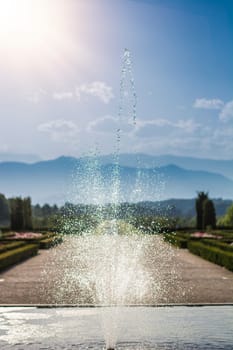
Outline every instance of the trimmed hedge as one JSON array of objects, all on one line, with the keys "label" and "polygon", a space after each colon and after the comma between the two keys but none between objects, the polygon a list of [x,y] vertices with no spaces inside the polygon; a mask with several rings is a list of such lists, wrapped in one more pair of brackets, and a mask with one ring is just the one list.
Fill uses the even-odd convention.
[{"label": "trimmed hedge", "polygon": [[164,236],[164,240],[178,247],[183,249],[187,248],[187,244],[188,240],[182,237],[178,236],[175,234],[165,234]]},{"label": "trimmed hedge", "polygon": [[211,232],[213,235],[217,235],[221,236],[226,239],[231,240],[233,240],[233,233],[232,231],[226,232],[228,231],[215,230]]},{"label": "trimmed hedge", "polygon": [[7,231],[9,232],[2,232],[1,239],[6,239],[10,237],[13,237],[15,233],[11,231]]},{"label": "trimmed hedge", "polygon": [[225,243],[221,242],[223,241],[219,241],[212,239],[205,239],[201,241],[203,242],[203,243],[210,246],[216,247],[222,250],[232,252],[233,254],[233,245],[232,245]]},{"label": "trimmed hedge", "polygon": [[38,250],[38,245],[34,244],[30,244],[32,245],[26,245],[22,247],[8,251],[4,253],[0,254],[0,270],[2,270],[11,266],[28,258],[37,254]]},{"label": "trimmed hedge", "polygon": [[[13,241],[14,242],[10,241],[8,242],[4,241],[4,244],[1,246],[0,244],[0,253],[4,253],[3,252],[18,248],[25,245],[27,243],[24,241],[19,241],[21,242]],[[1,240],[0,242],[1,244]]]},{"label": "trimmed hedge", "polygon": [[39,245],[40,243],[39,248],[42,249],[48,249],[60,243],[62,243],[62,237],[58,236],[53,236],[55,237],[51,237],[46,239],[40,240]]},{"label": "trimmed hedge", "polygon": [[194,254],[198,255],[203,258],[221,266],[223,266],[232,271],[233,271],[233,251],[232,253],[213,246],[209,246],[201,242],[189,241],[188,244],[188,250]]}]

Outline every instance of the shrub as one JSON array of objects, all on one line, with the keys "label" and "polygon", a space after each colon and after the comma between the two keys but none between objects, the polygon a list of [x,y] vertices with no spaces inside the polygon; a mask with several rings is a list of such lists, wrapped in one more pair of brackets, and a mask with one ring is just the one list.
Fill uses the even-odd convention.
[{"label": "shrub", "polygon": [[10,237],[13,237],[15,233],[11,231],[9,232],[2,232],[1,240],[6,239]]},{"label": "shrub", "polygon": [[13,249],[18,248],[25,245],[26,243],[25,241],[15,242],[9,242],[5,241],[3,245],[0,245],[0,253],[2,253],[6,251],[12,250]]},{"label": "shrub", "polygon": [[60,236],[53,236],[55,237],[51,237],[46,239],[41,240],[40,243],[39,248],[42,249],[48,249],[62,242],[62,237]]},{"label": "shrub", "polygon": [[207,245],[216,247],[225,251],[233,252],[233,246],[230,245],[226,243],[220,242],[222,241],[210,240],[203,240],[202,242]]},{"label": "shrub", "polygon": [[201,242],[188,241],[188,248],[191,253],[198,255],[205,259],[217,264],[223,266],[232,271],[233,271],[233,252],[228,252],[216,247],[209,246]]},{"label": "shrub", "polygon": [[164,236],[164,240],[178,247],[183,249],[187,248],[187,242],[188,242],[187,238],[185,238],[178,236],[175,234],[165,234]]},{"label": "shrub", "polygon": [[4,253],[0,254],[0,270],[2,270],[13,265],[26,259],[37,254],[38,250],[38,245],[32,244],[30,245],[26,245],[22,247],[8,251],[7,251]]}]

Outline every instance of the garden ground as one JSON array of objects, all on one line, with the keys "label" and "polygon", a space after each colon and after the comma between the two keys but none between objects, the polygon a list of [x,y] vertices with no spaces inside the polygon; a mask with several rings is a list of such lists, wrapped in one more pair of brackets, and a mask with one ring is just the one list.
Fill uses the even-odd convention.
[{"label": "garden ground", "polygon": [[[130,300],[133,304],[155,304],[162,303],[166,304],[177,303],[233,303],[233,273],[222,267],[218,266],[190,253],[185,249],[177,249],[162,241],[160,237],[151,237],[155,244],[150,244],[148,249],[146,258],[142,257],[146,269],[151,279],[149,288],[141,300],[137,298]],[[65,304],[92,304],[94,300],[90,286],[80,285],[81,275],[83,266],[78,264],[77,260],[83,248],[80,244],[80,239],[69,237],[62,244],[52,249],[40,251],[39,255],[36,256],[11,268],[0,274],[0,304],[46,304],[50,303]],[[159,280],[160,286],[155,294],[154,289],[158,284]],[[72,273],[67,275],[67,271]]]}]

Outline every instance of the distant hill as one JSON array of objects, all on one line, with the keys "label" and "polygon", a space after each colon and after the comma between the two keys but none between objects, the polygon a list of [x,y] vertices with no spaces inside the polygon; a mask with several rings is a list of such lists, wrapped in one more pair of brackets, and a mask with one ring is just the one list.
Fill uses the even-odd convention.
[{"label": "distant hill", "polygon": [[[140,163],[140,168],[135,167],[130,162],[130,166],[126,166],[122,163],[127,160],[126,155],[123,155],[120,162],[122,165],[117,169],[112,163],[111,157],[100,157],[99,159],[85,158],[60,157],[56,159],[29,164],[18,162],[6,162],[0,163],[0,192],[4,193],[7,197],[18,195],[24,196],[29,195],[32,197],[33,203],[53,203],[62,204],[66,201],[71,201],[75,203],[86,203],[111,202],[117,199],[116,194],[119,186],[119,200],[135,202],[142,201],[150,201],[163,200],[173,198],[192,198],[196,196],[196,191],[209,191],[210,197],[232,199],[233,197],[233,181],[220,174],[201,170],[190,170],[171,164],[159,167],[150,167],[145,164]],[[131,160],[133,163],[133,156]]]},{"label": "distant hill", "polygon": [[[120,164],[123,166],[150,168],[161,167],[169,165],[174,164],[182,168],[190,170],[200,170],[217,173],[221,174],[232,179],[233,181],[233,160],[218,160],[201,158],[187,157],[171,155],[167,155],[155,156],[138,153],[133,154],[120,154]],[[108,164],[113,162],[114,155],[107,155],[105,156],[100,156],[99,159],[102,164]]]}]

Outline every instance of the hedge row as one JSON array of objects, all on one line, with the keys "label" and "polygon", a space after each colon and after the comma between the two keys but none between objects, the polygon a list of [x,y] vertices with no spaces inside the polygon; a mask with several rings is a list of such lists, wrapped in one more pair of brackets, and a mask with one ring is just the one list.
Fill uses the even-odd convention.
[{"label": "hedge row", "polygon": [[232,252],[233,254],[233,245],[232,245],[225,243],[221,242],[223,241],[219,241],[212,239],[206,239],[202,240],[203,243],[209,246],[217,247],[218,248],[222,250]]},{"label": "hedge row", "polygon": [[189,251],[195,254],[200,256],[205,259],[217,264],[223,266],[232,271],[233,271],[233,252],[224,251],[221,249],[216,247],[210,246],[207,245],[201,242],[189,241],[188,243],[188,247]]},{"label": "hedge row", "polygon": [[1,238],[6,239],[10,237],[14,236],[15,233],[11,231],[7,231],[9,232],[2,232],[1,237]]},{"label": "hedge row", "polygon": [[30,244],[32,245],[26,245],[22,247],[8,251],[4,253],[0,254],[0,270],[2,270],[13,265],[26,259],[37,254],[38,250],[38,245],[34,244]]},{"label": "hedge row", "polygon": [[178,247],[183,249],[187,248],[187,241],[188,243],[187,239],[181,237],[174,234],[165,234],[164,236],[164,240]]},{"label": "hedge row", "polygon": [[0,253],[3,253],[10,250],[18,248],[25,245],[25,241],[15,242],[17,241],[12,242],[8,242],[4,241],[4,243],[1,247],[0,245]]},{"label": "hedge row", "polygon": [[62,237],[58,236],[53,236],[55,237],[49,237],[51,238],[44,239],[39,242],[40,243],[39,248],[42,249],[49,249],[49,248],[54,246],[62,242]]},{"label": "hedge row", "polygon": [[233,233],[232,231],[226,232],[219,230],[214,230],[216,231],[210,232],[214,235],[221,236],[226,239],[233,240]]}]

